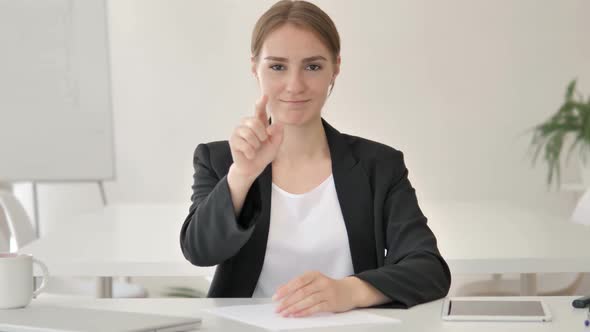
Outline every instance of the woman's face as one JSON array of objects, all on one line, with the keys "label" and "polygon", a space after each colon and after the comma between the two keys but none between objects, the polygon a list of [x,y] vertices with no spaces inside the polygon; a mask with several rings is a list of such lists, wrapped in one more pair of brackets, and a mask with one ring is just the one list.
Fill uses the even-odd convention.
[{"label": "woman's face", "polygon": [[334,65],[331,54],[327,47],[309,30],[302,29],[290,24],[285,24],[268,35],[262,46],[258,62],[252,61],[252,71],[257,78],[262,92],[268,96],[267,108],[272,115],[274,121],[280,121],[287,125],[302,125],[321,118],[321,110],[325,102],[331,82],[339,74],[340,56]]}]

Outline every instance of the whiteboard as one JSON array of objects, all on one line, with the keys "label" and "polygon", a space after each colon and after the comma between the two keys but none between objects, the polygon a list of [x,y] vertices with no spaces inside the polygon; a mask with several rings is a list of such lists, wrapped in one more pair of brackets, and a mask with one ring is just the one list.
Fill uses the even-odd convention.
[{"label": "whiteboard", "polygon": [[115,178],[113,130],[106,0],[0,0],[0,181],[32,181],[105,180]]}]

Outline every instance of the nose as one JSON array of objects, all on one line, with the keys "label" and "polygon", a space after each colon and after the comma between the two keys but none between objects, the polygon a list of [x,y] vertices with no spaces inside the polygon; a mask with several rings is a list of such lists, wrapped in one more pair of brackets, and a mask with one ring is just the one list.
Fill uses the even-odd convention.
[{"label": "nose", "polygon": [[292,71],[288,77],[287,79],[286,88],[287,92],[294,95],[303,92],[306,88],[306,86],[303,73],[299,71]]}]

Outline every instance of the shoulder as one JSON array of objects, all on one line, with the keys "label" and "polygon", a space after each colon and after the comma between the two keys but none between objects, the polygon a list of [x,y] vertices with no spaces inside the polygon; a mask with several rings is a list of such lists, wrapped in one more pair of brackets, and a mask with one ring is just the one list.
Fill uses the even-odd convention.
[{"label": "shoulder", "polygon": [[402,151],[388,145],[360,137],[346,134],[341,134],[344,140],[347,144],[351,153],[370,180],[374,188],[389,188],[409,174],[404,160],[404,155]]},{"label": "shoulder", "polygon": [[224,140],[225,141],[216,141],[198,144],[194,153],[193,163],[195,166],[202,165],[213,170],[221,176],[225,175],[228,172],[232,162],[231,152],[228,141]]},{"label": "shoulder", "polygon": [[216,141],[205,143],[199,143],[195,150],[195,155],[200,154],[206,153],[215,157],[220,156],[224,156],[228,154],[231,154],[229,144],[227,140],[221,141]]},{"label": "shoulder", "polygon": [[359,162],[366,164],[382,163],[392,166],[398,166],[403,163],[403,152],[395,148],[385,144],[357,136],[341,133],[342,137],[349,147],[351,152]]}]

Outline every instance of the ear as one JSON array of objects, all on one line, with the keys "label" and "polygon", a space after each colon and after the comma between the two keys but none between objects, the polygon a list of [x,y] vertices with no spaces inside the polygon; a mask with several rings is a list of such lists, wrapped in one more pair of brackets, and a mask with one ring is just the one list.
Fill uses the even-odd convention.
[{"label": "ear", "polygon": [[250,60],[251,60],[251,71],[252,73],[258,81],[257,68],[257,63],[254,57],[252,56]]},{"label": "ear", "polygon": [[334,71],[333,78],[335,79],[339,74],[340,73],[341,57],[342,56],[338,55],[336,61],[336,63],[334,65]]}]

